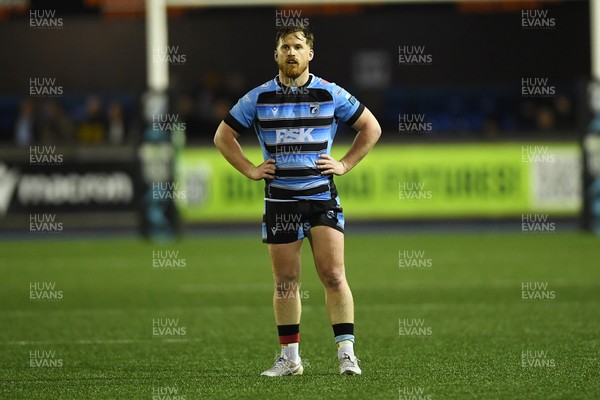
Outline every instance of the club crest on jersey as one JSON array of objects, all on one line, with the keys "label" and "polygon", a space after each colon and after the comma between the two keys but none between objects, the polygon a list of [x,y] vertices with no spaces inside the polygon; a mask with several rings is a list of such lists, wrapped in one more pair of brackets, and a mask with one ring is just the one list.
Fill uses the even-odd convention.
[{"label": "club crest on jersey", "polygon": [[305,142],[314,141],[314,140],[311,134],[314,128],[294,128],[290,129],[276,129],[276,143],[301,142]]},{"label": "club crest on jersey", "polygon": [[315,116],[319,114],[320,106],[317,102],[316,104],[310,104],[309,106],[310,114],[313,116]]}]

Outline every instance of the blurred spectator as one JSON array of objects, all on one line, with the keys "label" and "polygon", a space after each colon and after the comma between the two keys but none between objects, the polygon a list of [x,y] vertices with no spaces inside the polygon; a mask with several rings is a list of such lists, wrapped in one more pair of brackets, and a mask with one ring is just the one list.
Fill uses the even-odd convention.
[{"label": "blurred spectator", "polygon": [[37,123],[35,113],[35,107],[31,99],[26,99],[21,104],[19,114],[15,123],[14,136],[15,144],[19,146],[26,146],[31,144],[35,138],[35,131],[37,127]]},{"label": "blurred spectator", "polygon": [[218,124],[222,120],[226,117],[233,105],[230,101],[224,98],[217,98],[213,104],[214,108],[213,113],[214,111],[214,122]]},{"label": "blurred spectator", "polygon": [[537,108],[535,117],[536,123],[536,129],[540,131],[556,131],[556,118],[553,109],[549,106],[544,105]]},{"label": "blurred spectator", "polygon": [[183,121],[186,125],[186,135],[194,137],[198,137],[202,135],[208,128],[203,126],[203,122],[199,116],[197,111],[194,107],[193,99],[189,96],[185,95],[178,99],[176,107],[178,113]]},{"label": "blurred spectator", "polygon": [[107,125],[105,120],[102,115],[102,105],[99,98],[95,97],[90,97],[87,102],[86,107],[86,114],[82,123],[79,127],[77,134],[77,139],[80,144],[98,144],[106,141],[107,137]]},{"label": "blurred spectator", "polygon": [[488,115],[484,120],[482,129],[484,134],[487,139],[496,139],[500,137],[500,125],[496,117],[492,115]]},{"label": "blurred spectator", "polygon": [[[523,132],[538,132],[576,135],[579,115],[576,114],[575,100],[579,98],[577,94],[565,89],[555,97],[523,98],[516,92],[504,88],[483,88],[449,89],[413,88],[409,90],[391,89],[387,92],[382,120],[383,129],[396,132],[400,113],[423,118],[432,124],[432,136],[439,137],[443,134],[450,134],[454,137],[464,136],[474,139],[497,139]],[[22,146],[39,143],[52,143],[103,144],[119,145],[126,142],[133,143],[142,130],[139,112],[132,107],[136,95],[119,93],[107,98],[105,108],[99,96],[89,96],[83,105],[78,95],[64,97],[59,103],[52,99],[26,99],[7,96],[0,99],[0,139]],[[178,113],[185,125],[187,139],[197,143],[209,142],[221,120],[225,117],[243,89],[243,77],[238,74],[212,70],[204,73],[200,82],[191,89],[187,87],[177,89],[173,95],[172,112]]]},{"label": "blurred spectator", "polygon": [[108,112],[108,137],[109,143],[115,145],[123,143],[125,138],[126,130],[123,108],[119,102],[114,102],[110,104]]},{"label": "blurred spectator", "polygon": [[[220,71],[212,70],[203,74],[200,89],[198,94],[199,110],[199,116],[202,121],[203,129],[200,135],[212,138],[213,134],[221,120],[225,117],[233,105],[232,101],[228,100],[228,91],[227,86]],[[237,84],[237,77],[229,86]]]},{"label": "blurred spectator", "polygon": [[50,101],[44,105],[44,114],[40,124],[40,142],[43,144],[68,144],[73,142],[74,136],[74,130],[73,123],[59,103],[54,101]]},{"label": "blurred spectator", "polygon": [[553,103],[556,115],[556,125],[557,129],[564,131],[570,130],[574,130],[575,124],[572,103],[568,96],[560,95],[555,98]]},{"label": "blurred spectator", "polygon": [[523,130],[527,131],[531,131],[535,129],[536,125],[536,105],[530,100],[526,100],[520,103],[518,116],[519,120],[519,127]]}]

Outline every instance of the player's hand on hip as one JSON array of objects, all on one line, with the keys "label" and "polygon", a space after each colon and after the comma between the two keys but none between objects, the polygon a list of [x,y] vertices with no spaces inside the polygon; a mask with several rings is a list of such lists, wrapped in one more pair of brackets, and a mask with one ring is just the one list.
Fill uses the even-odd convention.
[{"label": "player's hand on hip", "polygon": [[276,170],[275,165],[276,160],[272,159],[268,159],[258,166],[253,166],[251,170],[250,170],[247,177],[253,180],[270,179],[274,179]]},{"label": "player's hand on hip", "polygon": [[321,174],[326,175],[333,174],[338,175],[342,175],[347,172],[346,166],[343,161],[338,161],[332,157],[326,154],[320,154],[320,159],[316,161],[317,167],[321,172]]}]

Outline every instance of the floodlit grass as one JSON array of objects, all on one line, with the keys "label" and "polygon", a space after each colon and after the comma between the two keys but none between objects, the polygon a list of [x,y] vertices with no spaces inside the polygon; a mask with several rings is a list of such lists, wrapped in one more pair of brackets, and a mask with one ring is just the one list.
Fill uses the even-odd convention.
[{"label": "floodlit grass", "polygon": [[[0,397],[10,399],[205,399],[577,399],[600,399],[599,371],[600,293],[600,239],[577,233],[551,234],[378,235],[348,235],[346,241],[346,266],[356,305],[356,353],[362,360],[363,376],[338,376],[335,344],[324,306],[324,294],[305,242],[302,280],[303,302],[301,354],[306,365],[304,376],[269,379],[258,375],[270,366],[278,346],[271,305],[272,289],[270,266],[265,246],[257,238],[190,238],[167,246],[134,240],[66,240],[3,242],[0,247]],[[554,292],[553,299],[530,301],[522,300],[522,283],[547,284],[546,289],[533,289],[542,297]],[[153,320],[177,322],[172,336],[153,336]],[[431,268],[399,268],[399,252],[419,260]],[[31,285],[55,285],[53,289],[34,290],[44,296],[62,296],[62,300],[30,300]],[[153,255],[157,252],[183,267],[153,268]],[[416,335],[401,335],[400,324],[409,325],[417,321],[423,325]],[[523,352],[536,356],[522,360]],[[32,361],[32,353],[44,357]]]}]

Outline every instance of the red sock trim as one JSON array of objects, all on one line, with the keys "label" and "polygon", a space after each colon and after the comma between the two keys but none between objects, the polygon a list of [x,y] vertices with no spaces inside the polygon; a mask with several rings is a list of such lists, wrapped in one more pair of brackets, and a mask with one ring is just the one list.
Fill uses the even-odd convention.
[{"label": "red sock trim", "polygon": [[300,339],[300,334],[298,333],[295,334],[282,336],[279,336],[279,340],[280,344],[286,344],[295,343],[299,343]]}]

